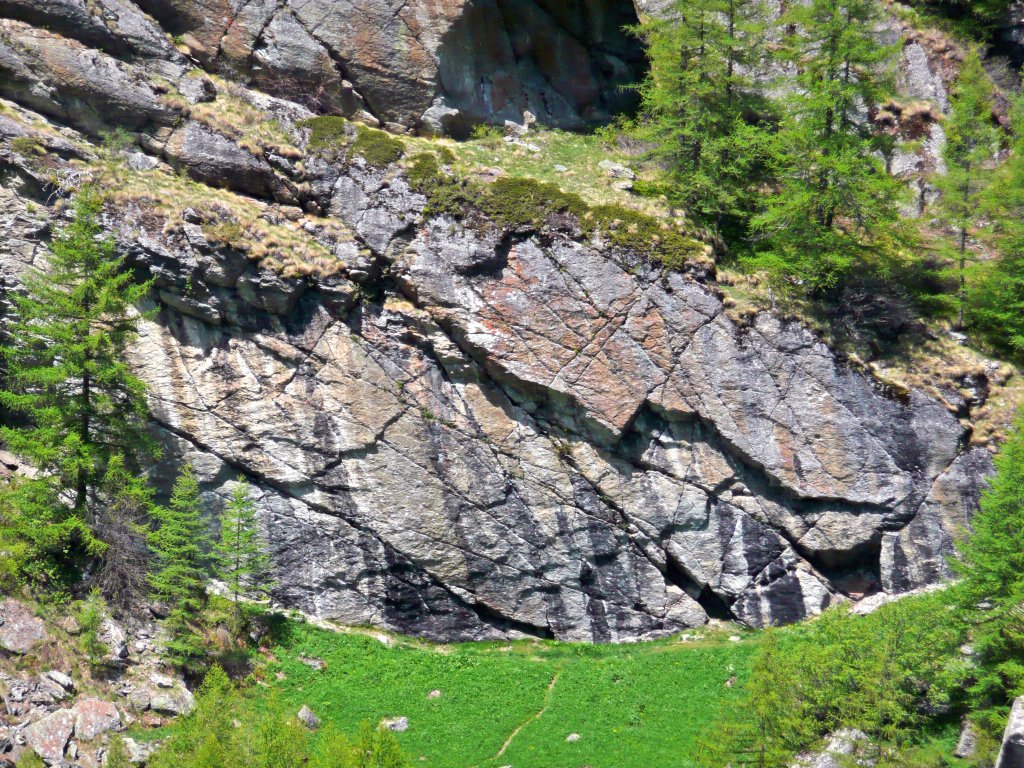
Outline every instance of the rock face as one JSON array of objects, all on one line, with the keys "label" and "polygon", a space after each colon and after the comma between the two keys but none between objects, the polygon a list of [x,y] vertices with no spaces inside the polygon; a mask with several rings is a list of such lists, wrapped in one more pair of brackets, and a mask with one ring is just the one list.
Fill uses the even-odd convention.
[{"label": "rock face", "polygon": [[996,768],[1024,768],[1024,697],[1015,700],[1010,714],[1008,723],[1003,736],[1002,746],[996,764]]},{"label": "rock face", "polygon": [[[871,589],[902,593],[946,577],[954,532],[967,523],[991,462],[985,449],[965,450],[969,429],[942,404],[918,391],[894,392],[840,359],[806,328],[761,313],[742,325],[729,318],[716,287],[586,235],[572,217],[556,215],[539,227],[504,230],[471,211],[463,219],[431,218],[400,168],[330,160],[305,151],[304,108],[243,88],[196,81],[177,51],[160,44],[162,29],[179,36],[202,63],[283,94],[282,71],[348,109],[390,110],[386,121],[415,126],[421,112],[519,118],[521,109],[582,119],[629,62],[612,32],[631,11],[611,2],[350,3],[142,1],[115,14],[113,1],[1,2],[0,95],[10,100],[0,112],[0,254],[4,290],[11,290],[61,215],[51,202],[101,163],[124,162],[145,192],[107,209],[105,222],[133,267],[155,279],[154,302],[130,361],[150,386],[153,427],[168,448],[156,478],[169,485],[181,458],[193,464],[215,511],[243,473],[256,490],[277,579],[275,600],[325,618],[384,627],[442,640],[535,636],[614,642],[659,636],[726,616],[757,626],[795,621]],[[291,253],[319,253],[287,271],[213,232],[246,232],[235,216],[241,210],[288,233]],[[445,78],[448,51],[490,51],[457,72],[490,72],[481,91]],[[184,711],[192,704],[170,692],[142,686],[128,698],[137,710]],[[274,145],[251,146],[251,135],[225,121],[228,107],[279,132]],[[95,138],[112,126],[129,130],[141,151],[98,155]],[[564,84],[555,76],[575,60],[569,40],[586,41],[593,58]],[[514,63],[494,68],[501,45],[481,46],[482,28],[508,37]],[[178,171],[198,182],[176,187],[181,199],[151,191]],[[535,102],[534,81],[563,94]],[[528,47],[512,24],[539,30]]]},{"label": "rock face", "polygon": [[[644,62],[640,47],[621,28],[638,20],[631,0],[356,0],[295,0],[240,3],[222,0],[137,0],[137,7],[151,14],[205,66],[243,79],[270,93],[291,97],[299,90],[307,107],[345,114],[364,114],[376,120],[412,129],[465,131],[474,122],[519,119],[528,108],[546,124],[572,128],[611,116],[624,101],[618,86],[634,81]],[[99,5],[132,5],[118,0],[104,0]],[[20,17],[39,18],[24,10]],[[29,0],[14,5],[40,5]]]}]

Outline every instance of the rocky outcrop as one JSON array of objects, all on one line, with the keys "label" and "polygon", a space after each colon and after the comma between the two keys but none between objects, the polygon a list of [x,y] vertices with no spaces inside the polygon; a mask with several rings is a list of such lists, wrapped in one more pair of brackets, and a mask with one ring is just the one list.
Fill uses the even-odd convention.
[{"label": "rocky outcrop", "polygon": [[[150,386],[153,427],[168,449],[154,479],[168,485],[183,458],[193,463],[214,511],[242,473],[255,487],[277,577],[275,600],[323,618],[381,626],[442,640],[535,636],[607,642],[659,636],[726,616],[757,626],[794,621],[870,591],[904,592],[944,579],[955,533],[968,522],[991,461],[985,448],[966,449],[970,425],[920,391],[895,391],[836,355],[808,328],[761,313],[742,323],[730,318],[707,270],[671,271],[584,229],[579,219],[558,213],[535,227],[503,228],[471,209],[459,218],[424,216],[427,199],[413,190],[403,170],[305,152],[304,107],[181,71],[172,52],[156,77],[142,42],[114,46],[90,22],[44,31],[26,5],[0,26],[0,94],[21,104],[0,111],[3,288],[12,291],[62,213],[51,203],[105,166],[122,164],[140,191],[107,208],[105,222],[134,269],[155,279],[155,293],[131,362]],[[328,66],[349,83],[349,108],[379,110],[385,85],[398,123],[435,102],[444,66],[405,37],[438,52],[459,24],[514,5],[443,3],[432,18],[414,1],[381,18],[379,2],[337,16],[339,4],[227,3],[139,3],[209,68],[236,71],[280,93],[268,78],[287,48],[308,67]],[[570,53],[558,34],[591,40],[616,19],[611,4],[559,4],[515,3],[522,20],[548,13],[546,48]],[[410,47],[394,64],[370,63],[345,47],[367,18]],[[143,152],[97,149],[95,138],[114,125],[128,129]],[[275,128],[274,142],[230,123],[218,110],[230,108]],[[138,709],[165,710],[159,689],[133,691]],[[518,49],[516,78],[531,67],[557,90],[553,75]],[[594,94],[583,73],[572,78],[574,110]],[[516,96],[515,109],[536,106],[521,82]],[[177,170],[200,182],[169,186]],[[491,117],[504,116],[495,101],[483,101]]]},{"label": "rocky outcrop", "polygon": [[635,81],[644,64],[641,46],[622,29],[638,20],[631,0],[592,0],[567,3],[557,0],[458,0],[440,3],[427,0],[264,1],[238,3],[225,0],[2,0],[0,15],[55,32],[120,59],[133,59],[172,79],[183,72],[189,57],[212,70],[245,81],[272,94],[298,99],[314,110],[356,116],[402,130],[466,132],[473,123],[519,119],[529,109],[545,124],[570,128],[611,118],[629,99],[619,87]]},{"label": "rocky outcrop", "polygon": [[1024,698],[1017,698],[1013,704],[1004,734],[1001,748],[996,763],[996,768],[1024,768]]}]

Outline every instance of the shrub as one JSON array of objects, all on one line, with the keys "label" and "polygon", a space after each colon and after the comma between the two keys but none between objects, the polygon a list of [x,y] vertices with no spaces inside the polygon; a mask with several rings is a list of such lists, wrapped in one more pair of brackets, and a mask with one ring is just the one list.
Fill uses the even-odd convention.
[{"label": "shrub", "polygon": [[300,125],[309,129],[310,133],[307,146],[310,151],[320,153],[335,153],[344,148],[348,142],[348,122],[342,117],[328,115],[316,117],[305,121]]},{"label": "shrub", "polygon": [[357,127],[356,137],[349,150],[349,157],[361,156],[371,167],[384,167],[399,161],[405,153],[405,147],[402,141],[387,133],[361,125]]}]

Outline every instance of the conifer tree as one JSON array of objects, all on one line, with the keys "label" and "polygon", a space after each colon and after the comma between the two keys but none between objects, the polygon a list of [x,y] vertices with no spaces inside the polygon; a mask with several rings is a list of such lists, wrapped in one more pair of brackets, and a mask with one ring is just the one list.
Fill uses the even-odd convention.
[{"label": "conifer tree", "polygon": [[768,14],[764,0],[677,0],[663,16],[650,20],[633,29],[646,43],[651,69],[639,89],[642,101],[641,116],[633,128],[637,137],[654,145],[650,155],[668,169],[670,183],[660,189],[706,224],[715,224],[725,217],[747,214],[764,136],[756,123],[765,105],[753,88],[752,76],[763,66]]},{"label": "conifer tree", "polygon": [[220,537],[214,551],[218,578],[226,584],[232,596],[236,620],[240,610],[240,596],[264,597],[269,595],[272,582],[270,571],[270,561],[259,533],[255,506],[251,493],[251,486],[240,476],[222,516]]},{"label": "conifer tree", "polygon": [[856,270],[882,271],[900,260],[912,234],[899,215],[899,204],[904,185],[887,174],[883,160],[878,157],[878,142],[866,115],[870,106],[883,101],[891,91],[891,67],[897,49],[880,41],[881,6],[874,0],[814,0],[793,4],[782,20],[790,30],[780,54],[795,76],[784,101],[787,111],[780,130],[774,162],[778,188],[754,223],[762,242],[751,266],[802,282],[815,295],[835,293]]},{"label": "conifer tree", "polygon": [[59,233],[50,246],[46,271],[30,271],[23,276],[24,294],[11,294],[15,317],[6,329],[10,340],[0,347],[0,359],[6,367],[0,405],[23,420],[0,426],[0,437],[10,450],[32,462],[42,473],[54,477],[61,491],[69,492],[75,514],[84,520],[111,457],[122,454],[130,463],[153,448],[143,428],[146,412],[145,385],[131,373],[125,362],[127,347],[137,334],[137,318],[131,308],[149,292],[150,283],[138,283],[115,251],[112,239],[100,239],[100,198],[87,188],[76,197],[73,220]]},{"label": "conifer tree", "polygon": [[950,98],[950,112],[945,122],[946,142],[943,153],[947,172],[935,175],[934,182],[941,194],[937,213],[955,234],[955,248],[953,258],[958,266],[957,272],[959,287],[957,297],[959,329],[964,325],[968,288],[969,235],[979,216],[985,194],[992,181],[994,172],[993,158],[999,147],[1000,133],[992,118],[994,108],[992,86],[984,69],[979,52],[972,49],[965,59]]},{"label": "conifer tree", "polygon": [[1008,160],[996,171],[996,177],[985,196],[985,214],[993,220],[994,241],[999,250],[994,260],[978,265],[976,279],[968,285],[967,318],[971,329],[980,332],[995,350],[1018,359],[1024,358],[1024,96],[1018,95],[1013,103],[1013,133]]},{"label": "conifer tree", "polygon": [[155,508],[152,513],[156,526],[149,536],[152,565],[149,582],[153,595],[167,606],[169,612],[165,624],[169,637],[164,656],[171,662],[188,670],[197,669],[204,652],[202,639],[195,626],[207,600],[205,591],[208,535],[204,522],[199,486],[191,467],[186,465],[175,482],[169,504],[165,507]]},{"label": "conifer tree", "polygon": [[953,563],[963,578],[958,586],[961,605],[975,620],[972,643],[980,661],[973,692],[979,702],[1007,703],[1017,696],[1024,695],[1024,661],[1020,652],[1024,646],[1024,417],[1021,417],[996,460],[996,472],[982,498],[979,510],[972,519],[971,532],[960,545],[961,560]]}]

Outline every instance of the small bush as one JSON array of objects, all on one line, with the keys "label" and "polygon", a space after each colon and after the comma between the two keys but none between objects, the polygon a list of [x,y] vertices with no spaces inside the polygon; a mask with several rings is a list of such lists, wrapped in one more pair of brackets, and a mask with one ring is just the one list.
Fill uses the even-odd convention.
[{"label": "small bush", "polygon": [[428,198],[428,203],[423,212],[424,216],[450,215],[457,217],[461,215],[467,200],[463,185],[456,179],[444,173],[441,169],[437,156],[430,153],[422,153],[415,156],[408,171],[409,182],[412,189]]},{"label": "small bush", "polygon": [[498,179],[483,192],[478,201],[479,209],[500,227],[511,229],[541,226],[552,214],[566,213],[582,217],[587,209],[586,203],[577,195],[563,192],[559,187],[527,178],[503,178]]},{"label": "small bush", "polygon": [[17,154],[27,157],[31,155],[41,155],[45,154],[46,150],[36,138],[24,136],[26,137],[18,137],[11,140],[11,150]]},{"label": "small bush", "polygon": [[370,166],[383,167],[399,161],[405,153],[405,147],[402,141],[383,131],[375,130],[361,125],[357,127],[356,138],[350,148],[349,157],[362,156]]},{"label": "small bush", "polygon": [[81,630],[78,639],[79,648],[86,657],[90,665],[95,667],[102,663],[107,654],[107,647],[99,637],[100,629],[107,612],[107,606],[99,590],[93,590],[86,599],[78,604],[75,610],[75,618]]},{"label": "small bush", "polygon": [[324,153],[338,152],[348,144],[348,122],[342,117],[328,115],[312,118],[303,122],[302,126],[308,128],[310,132],[308,143],[308,149],[313,152]]}]

